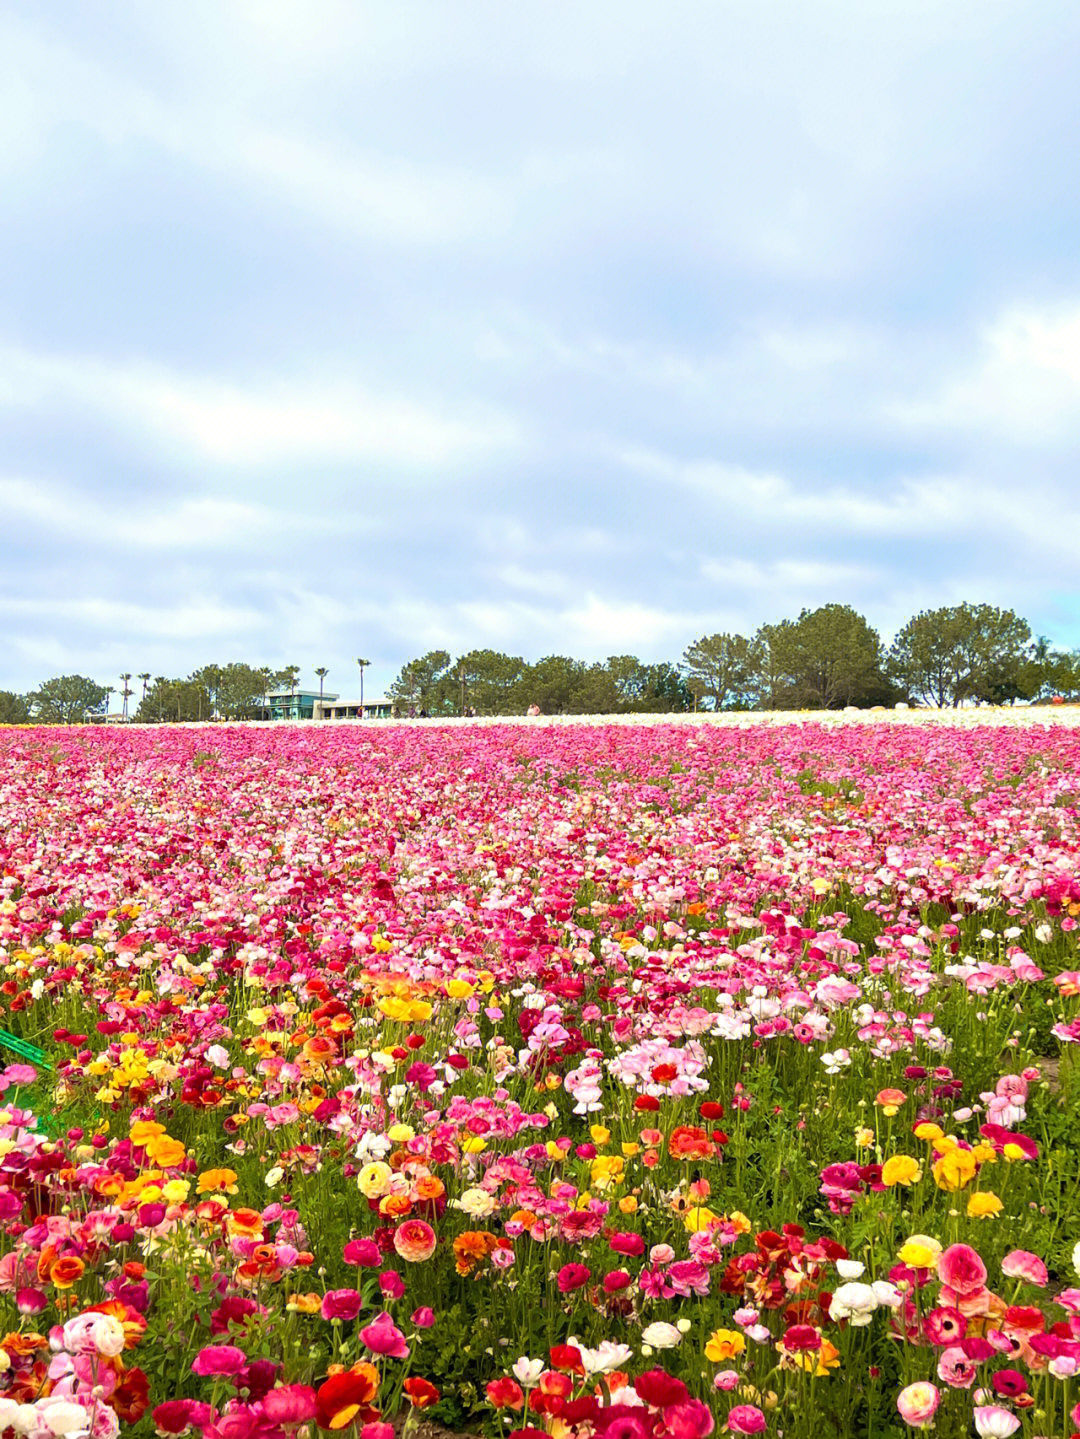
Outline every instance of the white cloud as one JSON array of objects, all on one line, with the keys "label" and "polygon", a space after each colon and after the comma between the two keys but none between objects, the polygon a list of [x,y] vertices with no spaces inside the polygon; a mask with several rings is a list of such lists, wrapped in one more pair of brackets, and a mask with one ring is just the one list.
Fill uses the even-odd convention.
[{"label": "white cloud", "polygon": [[226,376],[187,373],[149,362],[118,364],[83,356],[38,355],[9,347],[0,349],[0,406],[44,409],[57,405],[74,405],[109,425],[167,445],[175,455],[206,459],[219,464],[247,467],[325,460],[376,460],[404,466],[445,466],[514,443],[518,432],[506,415],[490,414],[469,419],[446,416],[404,398],[376,394],[354,380],[329,374],[321,381],[280,378],[236,381]]},{"label": "white cloud", "polygon": [[1080,438],[1080,306],[1068,305],[1042,309],[1017,306],[1009,309],[983,331],[978,355],[965,368],[945,378],[936,393],[926,398],[891,404],[886,412],[907,427],[944,431],[975,431],[987,437],[1001,437],[1020,445],[1051,446]]}]

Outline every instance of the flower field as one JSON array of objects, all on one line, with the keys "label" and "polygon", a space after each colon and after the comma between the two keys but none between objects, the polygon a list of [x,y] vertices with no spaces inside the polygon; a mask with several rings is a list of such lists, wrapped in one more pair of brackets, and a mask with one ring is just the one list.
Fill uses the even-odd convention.
[{"label": "flower field", "polygon": [[388,1439],[400,1423],[542,1439],[704,1439],[711,1433],[811,1436],[1067,1436],[1080,1429],[1080,733],[1064,725],[891,724],[262,727],[0,730],[0,1402],[3,1435],[172,1435],[264,1439],[325,1431]]}]

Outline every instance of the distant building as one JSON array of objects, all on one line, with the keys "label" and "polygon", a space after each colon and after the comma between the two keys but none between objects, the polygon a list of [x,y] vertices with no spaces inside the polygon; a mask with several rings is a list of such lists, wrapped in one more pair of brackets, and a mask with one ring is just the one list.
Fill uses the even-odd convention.
[{"label": "distant building", "polygon": [[[271,720],[302,719],[313,719],[320,700],[318,690],[292,689],[270,691],[266,697],[266,717]],[[338,699],[337,694],[324,692],[322,699],[323,706]]]},{"label": "distant building", "polygon": [[393,702],[390,698],[383,696],[365,699],[361,708],[360,700],[341,700],[335,695],[325,695],[321,705],[315,704],[315,717],[324,720],[361,718],[368,719],[387,719],[392,717]]}]

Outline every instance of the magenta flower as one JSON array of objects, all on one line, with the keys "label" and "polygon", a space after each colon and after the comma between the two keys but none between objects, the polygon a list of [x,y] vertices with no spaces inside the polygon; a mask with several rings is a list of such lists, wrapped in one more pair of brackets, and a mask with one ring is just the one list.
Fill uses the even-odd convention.
[{"label": "magenta flower", "polygon": [[259,1406],[262,1415],[273,1427],[294,1426],[309,1422],[316,1415],[316,1400],[314,1390],[307,1385],[290,1385],[271,1389],[261,1399]]},{"label": "magenta flower", "polygon": [[1028,1251],[1014,1249],[1001,1260],[1001,1272],[1008,1277],[1025,1281],[1039,1287],[1045,1287],[1048,1282],[1048,1271],[1044,1262],[1036,1255]]},{"label": "magenta flower", "polygon": [[753,1405],[737,1405],[729,1413],[727,1419],[727,1426],[730,1432],[740,1435],[753,1435],[761,1433],[766,1429],[767,1423],[764,1413],[757,1407]]},{"label": "magenta flower", "polygon": [[378,1245],[371,1239],[352,1239],[344,1247],[343,1256],[345,1263],[359,1267],[378,1267],[382,1261],[382,1255]]},{"label": "magenta flower", "polygon": [[560,1291],[565,1294],[573,1292],[583,1287],[588,1281],[591,1276],[591,1272],[585,1265],[574,1263],[568,1263],[559,1270],[557,1276],[557,1284]]},{"label": "magenta flower", "polygon": [[410,1353],[403,1334],[397,1327],[388,1313],[380,1313],[369,1325],[359,1331],[359,1336],[363,1344],[375,1354],[401,1359],[406,1359]]},{"label": "magenta flower", "polygon": [[192,1361],[192,1372],[201,1377],[233,1377],[247,1365],[247,1357],[242,1350],[232,1345],[213,1345],[202,1348]]},{"label": "magenta flower", "polygon": [[323,1297],[320,1313],[323,1319],[347,1321],[355,1318],[362,1307],[362,1298],[355,1289],[339,1289],[328,1291]]},{"label": "magenta flower", "polygon": [[942,1283],[957,1294],[964,1296],[980,1292],[986,1286],[987,1270],[979,1255],[970,1246],[963,1244],[954,1244],[942,1252],[937,1261],[937,1273]]}]

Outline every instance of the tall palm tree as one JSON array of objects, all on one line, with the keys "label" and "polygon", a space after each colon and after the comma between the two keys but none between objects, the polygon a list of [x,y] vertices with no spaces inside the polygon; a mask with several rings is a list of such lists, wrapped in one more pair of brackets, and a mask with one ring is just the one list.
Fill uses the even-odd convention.
[{"label": "tall palm tree", "polygon": [[370,665],[371,661],[367,659],[359,658],[356,660],[360,670],[360,718],[364,718],[364,669]]},{"label": "tall palm tree", "polygon": [[328,667],[319,667],[314,671],[319,680],[319,698],[320,718],[322,718],[323,693],[324,681],[328,671]]},{"label": "tall palm tree", "polygon": [[128,715],[128,699],[132,692],[128,686],[128,683],[133,675],[129,672],[127,673],[121,673],[120,677],[124,685],[122,692],[122,718],[126,720]]},{"label": "tall palm tree", "polygon": [[151,678],[150,671],[136,675],[142,684],[142,701],[145,702],[147,694],[148,684]]}]

